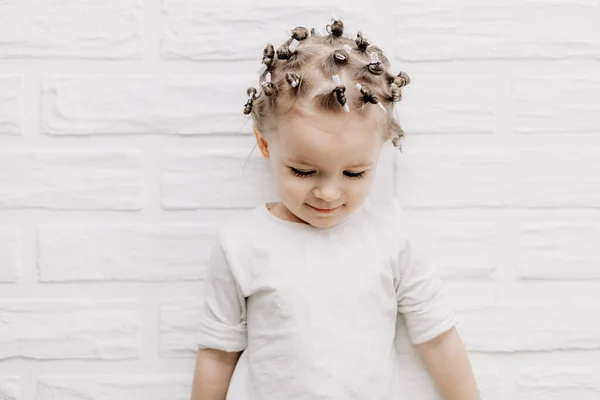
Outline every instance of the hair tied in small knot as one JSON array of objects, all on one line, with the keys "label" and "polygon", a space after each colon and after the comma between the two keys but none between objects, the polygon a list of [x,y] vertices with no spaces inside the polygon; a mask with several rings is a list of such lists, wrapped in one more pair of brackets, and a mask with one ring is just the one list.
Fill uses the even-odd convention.
[{"label": "hair tied in small knot", "polygon": [[360,30],[358,33],[357,31],[357,36],[355,42],[360,51],[366,51],[370,43],[366,37],[365,38]]},{"label": "hair tied in small knot", "polygon": [[277,49],[277,57],[281,60],[289,60],[296,51],[297,48],[299,44],[298,40],[294,38],[291,38],[282,45]]},{"label": "hair tied in small knot", "polygon": [[401,71],[397,76],[395,80],[399,87],[403,87],[409,84],[410,84],[411,80],[409,76],[406,72]]},{"label": "hair tied in small knot", "polygon": [[334,61],[338,64],[342,64],[347,62],[350,54],[352,50],[352,47],[346,44],[347,45],[344,45],[342,49],[335,50],[333,54],[334,56]]},{"label": "hair tied in small knot", "polygon": [[401,88],[409,84],[410,84],[411,80],[407,73],[401,72],[396,76],[391,76],[389,80],[389,87],[391,95],[390,97],[392,101],[397,102],[402,101],[402,90]]},{"label": "hair tied in small knot", "polygon": [[267,72],[265,76],[265,80],[262,84],[263,91],[267,96],[271,96],[274,92],[275,88],[272,82],[272,76],[271,72]]},{"label": "hair tied in small knot", "polygon": [[309,36],[309,32],[307,28],[299,26],[298,26],[292,30],[287,32],[289,37],[290,36],[298,41],[306,40]]},{"label": "hair tied in small knot", "polygon": [[394,80],[391,84],[390,82],[389,89],[391,94],[390,99],[394,102],[398,102],[402,100],[402,93],[401,88],[397,85],[395,81]]},{"label": "hair tied in small knot", "polygon": [[271,69],[275,54],[274,48],[272,44],[270,43],[269,42],[263,51],[262,64],[259,70],[258,71],[259,76],[261,76],[268,70],[270,71]]},{"label": "hair tied in small knot", "polygon": [[248,115],[252,112],[253,104],[254,100],[258,98],[259,96],[258,92],[256,91],[258,90],[253,87],[249,87],[247,90],[247,94],[249,98],[244,107],[244,114]]},{"label": "hair tied in small knot", "polygon": [[294,72],[287,72],[285,76],[287,82],[294,88],[298,87],[298,86],[300,83],[301,78],[299,74]]},{"label": "hair tied in small knot", "polygon": [[335,86],[334,91],[336,95],[338,102],[342,105],[345,112],[350,112],[349,107],[346,101],[345,92],[346,88],[342,84],[339,75],[338,76],[337,74],[332,76],[333,82]]},{"label": "hair tied in small knot", "polygon": [[277,49],[277,55],[279,59],[284,60],[289,60],[296,51],[297,48],[301,41],[307,39],[309,36],[309,32],[307,28],[298,26],[291,31],[287,31],[288,35],[292,37],[287,40],[284,44]]},{"label": "hair tied in small knot", "polygon": [[334,36],[334,37],[338,38],[342,37],[344,29],[344,25],[342,21],[335,16],[331,16],[331,24],[328,24],[326,27],[327,32]]},{"label": "hair tied in small knot", "polygon": [[361,93],[363,97],[362,97],[364,102],[368,102],[372,104],[376,104],[382,109],[384,113],[388,113],[384,106],[380,103],[378,99],[373,93],[371,89],[365,86],[363,86],[356,82],[355,86]]},{"label": "hair tied in small knot", "polygon": [[382,66],[382,62],[380,61],[378,53],[374,52],[369,52],[369,57],[370,61],[368,65],[368,70],[374,75],[381,75],[384,73],[384,69]]}]

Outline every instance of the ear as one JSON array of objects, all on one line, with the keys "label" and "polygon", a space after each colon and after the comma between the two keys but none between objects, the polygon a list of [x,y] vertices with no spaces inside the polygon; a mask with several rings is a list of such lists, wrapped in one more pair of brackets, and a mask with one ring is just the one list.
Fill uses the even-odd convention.
[{"label": "ear", "polygon": [[267,140],[260,134],[256,128],[254,128],[254,132],[256,140],[262,154],[265,159],[269,159],[269,155],[268,146]]}]

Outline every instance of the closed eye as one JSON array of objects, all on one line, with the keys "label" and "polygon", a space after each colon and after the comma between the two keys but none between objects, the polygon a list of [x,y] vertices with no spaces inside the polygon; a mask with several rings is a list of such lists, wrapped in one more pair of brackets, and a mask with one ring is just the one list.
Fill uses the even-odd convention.
[{"label": "closed eye", "polygon": [[[299,170],[295,168],[291,167],[289,167],[290,172],[295,176],[304,178],[309,177],[315,174],[317,172],[313,170],[307,171]],[[367,171],[356,172],[344,171],[343,174],[347,177],[351,179],[360,179],[364,177],[366,175]]]},{"label": "closed eye", "polygon": [[364,177],[366,173],[366,171],[355,173],[347,171],[344,171],[344,175],[345,175],[350,178],[355,179],[359,179]]},{"label": "closed eye", "polygon": [[289,167],[291,173],[296,176],[299,177],[308,177],[314,174],[317,171],[305,171],[299,170],[295,168],[291,167]]}]

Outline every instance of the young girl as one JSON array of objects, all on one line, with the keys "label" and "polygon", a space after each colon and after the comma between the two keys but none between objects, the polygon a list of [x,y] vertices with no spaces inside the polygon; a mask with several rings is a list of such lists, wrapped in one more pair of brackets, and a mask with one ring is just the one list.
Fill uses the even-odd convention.
[{"label": "young girl", "polygon": [[403,134],[393,112],[393,103],[401,100],[401,88],[411,81],[406,73],[389,73],[389,60],[359,32],[355,40],[345,37],[341,20],[333,19],[325,35],[296,26],[289,40],[276,50],[270,44],[265,48],[260,76],[261,91],[250,87],[244,113],[252,115],[257,143],[263,156],[270,162],[280,202],[265,204],[243,213],[221,227],[206,276],[204,308],[198,334],[198,351],[191,400],[274,400],[327,399],[394,400],[406,398],[401,389],[394,344],[395,324],[399,314],[404,318],[411,339],[445,400],[475,400],[479,398],[467,354],[455,328],[456,318],[444,299],[442,280],[415,241],[402,208],[396,201],[369,197],[382,145],[391,138],[397,146]]}]

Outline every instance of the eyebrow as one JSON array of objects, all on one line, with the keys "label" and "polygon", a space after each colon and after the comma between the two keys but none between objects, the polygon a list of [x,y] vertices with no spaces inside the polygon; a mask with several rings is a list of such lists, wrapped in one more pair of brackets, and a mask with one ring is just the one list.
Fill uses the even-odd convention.
[{"label": "eyebrow", "polygon": [[[309,166],[313,166],[315,164],[313,164],[307,160],[297,157],[293,157],[286,160],[290,163],[300,164]],[[349,165],[345,167],[347,168],[351,168],[368,167],[372,166],[372,163],[368,162],[356,162]]]}]

